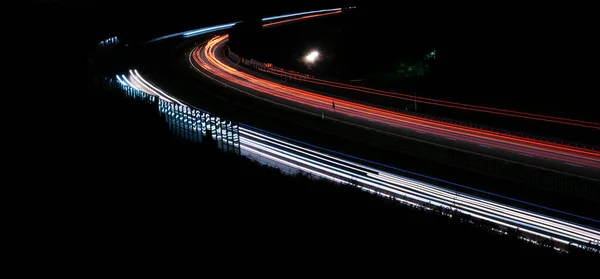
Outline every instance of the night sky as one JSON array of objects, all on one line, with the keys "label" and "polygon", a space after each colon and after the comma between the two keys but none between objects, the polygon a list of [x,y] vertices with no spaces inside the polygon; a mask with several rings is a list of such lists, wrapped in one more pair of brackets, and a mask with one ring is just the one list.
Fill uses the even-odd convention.
[{"label": "night sky", "polygon": [[[439,47],[438,56],[450,71],[437,86],[487,101],[489,105],[494,105],[494,100],[523,107],[531,106],[533,110],[548,111],[554,114],[598,121],[596,96],[600,88],[596,81],[600,71],[598,67],[598,45],[593,27],[596,20],[590,14],[593,9],[584,6],[520,5],[516,6],[484,4],[474,7],[467,6],[422,4],[404,4],[395,8],[382,7],[368,2],[355,1],[351,4],[375,10],[382,15],[378,21],[388,26],[378,32],[392,34],[408,41],[418,40],[418,36],[405,37],[404,29],[411,29],[410,34],[419,34],[419,29]],[[294,7],[288,3],[273,7],[262,1],[224,6],[218,2],[176,0],[165,3],[158,2],[109,0],[105,1],[32,1],[24,20],[36,27],[34,35],[28,26],[21,26],[22,33],[17,37],[27,63],[21,63],[22,71],[27,71],[32,62],[43,65],[44,74],[36,76],[37,81],[24,80],[39,96],[33,99],[40,101],[40,110],[45,110],[47,103],[70,103],[88,87],[86,70],[72,70],[87,68],[89,50],[100,40],[116,35],[133,41],[147,39],[184,30],[241,19],[313,9],[342,6],[343,1],[304,2]],[[58,82],[69,74],[72,86],[64,87]],[[60,94],[45,94],[53,85]],[[16,95],[29,100],[31,95]]]},{"label": "night sky", "polygon": [[[395,26],[407,18],[422,22],[419,28],[426,29],[443,51],[437,52],[445,64],[456,68],[437,86],[451,88],[455,91],[467,91],[472,95],[494,104],[493,99],[553,112],[558,115],[571,115],[580,118],[598,121],[600,117],[597,111],[598,77],[598,44],[594,37],[592,10],[585,7],[519,6],[497,6],[482,3],[477,12],[464,6],[445,6],[406,4],[405,8],[394,10],[370,5],[389,18],[379,20]],[[223,7],[220,3],[207,4],[203,1],[169,1],[168,4],[110,0],[100,1],[34,1],[23,19],[36,27],[34,35],[29,26],[20,26],[22,31],[17,37],[24,62],[19,64],[20,80],[29,89],[27,94],[14,94],[9,96],[28,103],[30,108],[46,116],[46,121],[40,127],[39,134],[54,135],[45,141],[50,146],[72,144],[66,138],[57,135],[74,133],[73,129],[52,124],[52,118],[61,121],[68,116],[67,110],[56,109],[62,107],[86,111],[79,99],[94,87],[89,82],[88,52],[100,40],[116,35],[141,40],[185,30],[255,16],[281,14],[277,10],[288,12],[339,6],[339,2],[329,5],[328,1],[306,2],[298,7],[286,5],[270,7],[263,1],[259,4]],[[41,65],[34,68],[44,72],[31,79],[32,65]],[[25,141],[27,145],[43,148],[38,141]],[[400,29],[386,28],[391,33],[398,33]],[[587,141],[595,142],[593,134]],[[21,124],[18,129],[25,129]]]},{"label": "night sky", "polygon": [[[300,4],[280,0],[275,7],[271,1],[242,1],[241,5],[218,1],[123,1],[114,0],[72,1],[28,1],[27,11],[19,19],[27,24],[18,27],[19,34],[13,42],[19,47],[17,77],[19,87],[4,95],[17,100],[4,100],[5,105],[13,108],[4,122],[18,124],[4,129],[3,135],[13,141],[5,144],[9,167],[20,169],[12,182],[6,184],[23,192],[22,198],[15,196],[19,204],[13,211],[29,213],[22,223],[33,228],[24,233],[35,248],[51,246],[42,257],[52,260],[65,251],[79,260],[60,262],[73,270],[93,265],[92,273],[120,265],[134,269],[133,264],[144,265],[137,255],[148,257],[149,261],[165,258],[185,257],[177,264],[198,263],[205,257],[225,265],[238,254],[236,245],[245,241],[252,244],[244,250],[242,263],[249,259],[256,262],[266,242],[255,242],[250,237],[240,238],[238,232],[251,226],[224,230],[225,220],[197,229],[195,194],[171,192],[172,201],[161,204],[164,192],[156,191],[150,200],[128,192],[138,202],[124,214],[118,210],[102,215],[122,201],[119,195],[106,191],[107,185],[118,194],[121,184],[115,182],[119,175],[127,176],[129,185],[139,186],[136,182],[141,176],[147,183],[155,183],[155,173],[128,171],[128,163],[136,160],[121,155],[135,148],[121,144],[124,133],[141,142],[145,125],[131,131],[123,123],[117,132],[106,120],[114,110],[94,101],[98,93],[90,77],[89,52],[98,41],[116,35],[132,41],[149,39],[179,31],[237,20],[305,10],[352,5],[369,7],[382,13],[381,22],[389,24],[382,33],[402,34],[402,27],[426,31],[445,52],[438,53],[447,65],[455,65],[457,70],[446,79],[448,87],[480,94],[484,88],[494,92],[496,98],[505,96],[517,102],[549,107],[558,112],[563,109],[582,118],[599,121],[598,107],[598,65],[597,18],[592,7],[543,4],[509,5],[494,3],[461,4],[447,3],[440,6],[433,1],[420,4],[406,2],[395,7],[378,7],[371,1],[304,1]],[[344,264],[356,265],[363,258],[369,268],[376,268],[373,258],[393,252],[397,260],[394,264],[404,267],[406,254],[401,248],[407,244],[422,245],[404,240],[394,243],[398,249],[393,251],[376,238],[363,240],[376,221],[361,228],[350,215],[347,228],[365,231],[364,235],[348,235],[345,230],[332,235],[311,252],[314,256],[329,257],[314,252],[341,236],[347,236],[352,242],[336,243],[349,251],[346,255],[359,255]],[[460,259],[460,250],[443,250],[438,254],[433,246],[419,257],[420,264],[437,264],[442,260]],[[202,249],[214,244],[211,238],[202,238],[206,231],[213,238],[223,237],[219,228],[237,242],[225,242],[230,250],[224,250],[220,246],[208,253]],[[322,227],[303,227],[302,234],[293,236],[294,247],[307,250],[299,240],[321,233]],[[278,252],[268,255],[286,263],[284,240],[290,242],[290,237],[269,244]],[[358,239],[365,247],[377,242],[379,251],[362,254],[352,246]],[[189,185],[182,179],[167,178],[157,189],[166,185]],[[137,222],[144,223],[143,229],[131,230],[124,239],[119,236],[122,229],[137,226]],[[183,196],[189,201],[186,212],[173,210],[182,204],[176,199]],[[219,220],[214,209],[204,205],[201,213]],[[156,152],[152,154],[135,163],[151,164]],[[302,258],[303,269],[312,264],[304,255],[291,255]],[[90,214],[103,216],[81,227],[81,223],[90,220]],[[389,225],[394,220],[380,218],[377,223]],[[328,218],[322,219],[322,226],[333,226]],[[147,217],[142,209],[156,206]],[[254,231],[264,241],[269,240],[259,231]],[[109,251],[104,254],[94,254],[95,249]],[[107,162],[118,162],[113,170]],[[464,71],[471,73],[466,83]],[[113,222],[116,217],[119,226],[110,226]],[[151,151],[157,146],[143,146]],[[143,122],[132,116],[136,124]],[[419,22],[417,27],[407,22]],[[271,263],[259,261],[259,266]],[[157,242],[165,247],[150,245]],[[485,247],[482,242],[472,245]],[[187,169],[191,174],[198,169]]]}]

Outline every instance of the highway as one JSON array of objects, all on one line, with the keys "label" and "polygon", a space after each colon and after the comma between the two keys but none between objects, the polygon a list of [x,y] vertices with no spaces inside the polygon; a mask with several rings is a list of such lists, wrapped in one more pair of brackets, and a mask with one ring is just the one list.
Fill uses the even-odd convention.
[{"label": "highway", "polygon": [[[394,198],[404,203],[427,208],[440,207],[452,210],[448,214],[459,212],[497,224],[499,229],[517,228],[530,240],[552,239],[563,247],[569,243],[582,247],[600,241],[600,221],[512,199],[512,205],[445,188],[444,184],[457,184],[418,174],[422,179],[401,175],[404,171],[291,139],[251,126],[240,124],[239,135],[242,155],[265,164],[277,167],[287,172],[306,172],[318,177],[345,184],[350,184],[378,194]],[[464,141],[474,145],[548,157],[556,161],[570,162],[591,168],[598,168],[598,154],[570,148],[551,143],[534,142],[506,135],[496,134],[471,128],[448,126],[433,121],[381,110],[341,100],[335,100],[335,113],[345,115],[352,119],[366,119],[370,122],[380,122],[387,125],[415,131],[419,134],[434,134],[455,141]],[[333,111],[331,104],[332,99],[263,79],[236,68],[221,52],[227,36],[216,36],[206,44],[196,48],[189,57],[194,66],[207,77],[219,83],[271,97],[283,102],[299,104],[304,108],[320,112],[325,110],[330,118]],[[117,75],[116,80],[123,85],[154,96],[183,108],[190,107],[187,103],[166,92],[135,70],[130,70],[127,75]],[[218,31],[225,27],[208,27],[201,29],[203,34],[210,34],[211,30]],[[552,212],[552,216],[535,212],[538,207],[539,211]],[[282,21],[290,22],[288,17],[281,17]],[[515,206],[514,203],[522,203],[523,207]],[[302,14],[305,18],[313,14]],[[332,11],[324,11],[320,13],[332,13]],[[584,222],[593,226],[581,225]],[[466,186],[459,187],[474,189]]]},{"label": "highway", "polygon": [[[467,111],[472,111],[524,119],[555,123],[571,126],[575,126],[600,131],[600,123],[575,119],[543,115],[517,111],[455,102],[430,98],[376,89],[337,82],[318,78],[305,74],[295,72],[271,66],[272,67],[258,68],[259,71],[268,73],[293,80],[299,80],[303,82],[337,88],[390,98],[430,105],[450,108]],[[584,150],[582,147],[577,149]]]},{"label": "highway", "polygon": [[[390,167],[381,166],[381,169],[365,164],[366,160],[328,150],[280,136],[248,125],[240,124],[239,135],[242,155],[265,164],[277,167],[287,172],[300,171],[322,178],[345,184],[350,184],[378,194],[394,198],[404,203],[427,208],[440,207],[449,209],[448,214],[458,212],[497,224],[500,229],[519,229],[530,241],[539,241],[545,238],[557,242],[558,246],[563,248],[570,243],[574,245],[585,246],[600,240],[600,229],[518,208],[475,196],[448,189],[412,178],[406,177],[390,171]],[[137,70],[130,70],[127,75],[117,75],[116,78],[121,84],[160,98],[164,101],[173,103],[184,108],[189,107],[185,102],[174,97],[143,77]],[[584,219],[600,226],[600,221],[555,210],[556,215],[568,216],[572,219]],[[438,184],[449,183],[437,179]]]},{"label": "highway", "polygon": [[536,237],[551,238],[564,244],[575,242],[582,244],[595,241],[600,238],[600,230],[557,219],[491,201],[449,190],[430,184],[416,180],[403,177],[393,173],[383,171],[308,148],[304,146],[285,141],[273,135],[265,133],[252,127],[242,125],[240,132],[240,140],[242,148],[244,154],[255,159],[260,158],[268,163],[274,162],[292,167],[319,177],[342,183],[352,183],[364,188],[414,204],[439,206],[464,213],[474,217],[492,222],[506,228],[519,229],[523,232]]},{"label": "highway", "polygon": [[[575,147],[486,130],[479,128],[459,125],[389,110],[323,95],[313,91],[297,88],[291,85],[283,84],[252,72],[233,62],[224,55],[224,48],[227,42],[227,35],[221,35],[213,38],[203,45],[197,46],[190,54],[190,62],[199,70],[231,86],[263,98],[269,98],[280,103],[314,113],[323,114],[340,120],[385,130],[398,134],[467,151],[504,159],[598,179],[600,175],[600,151]],[[595,127],[593,123],[535,115],[529,115],[517,112],[505,111],[497,112],[509,114],[515,117],[535,117],[545,121],[560,121],[572,125],[591,125],[591,130]],[[467,109],[484,109],[466,106],[462,106]]]}]

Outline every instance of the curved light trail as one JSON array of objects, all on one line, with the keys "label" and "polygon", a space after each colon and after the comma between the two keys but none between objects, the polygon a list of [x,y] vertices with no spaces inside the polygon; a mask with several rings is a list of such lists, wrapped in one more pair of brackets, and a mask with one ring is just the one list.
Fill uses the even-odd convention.
[{"label": "curved light trail", "polygon": [[[235,24],[241,22],[239,21],[230,23],[218,25],[171,34],[159,37],[145,42],[145,44],[152,43],[163,40],[167,39],[181,36],[185,38],[188,38],[218,31],[225,30],[234,26]],[[341,13],[342,8],[335,8],[331,9],[318,10],[298,13],[275,16],[263,18],[262,21],[265,22],[278,19],[285,19],[295,17],[302,15],[302,17],[288,20],[281,20],[274,23],[265,23],[264,26],[270,26],[278,23],[282,23],[296,20],[301,19],[311,18],[317,16],[328,15],[332,14]],[[315,14],[319,15],[311,16]]]},{"label": "curved light trail", "polygon": [[265,72],[274,74],[292,79],[296,79],[315,84],[324,85],[332,87],[351,90],[364,93],[398,99],[420,103],[453,108],[463,110],[473,111],[526,119],[535,120],[588,128],[596,130],[600,130],[600,123],[560,117],[550,116],[497,108],[468,104],[423,97],[388,91],[381,90],[360,86],[353,85],[316,78],[308,75],[269,67],[271,68],[259,68],[258,70]]},{"label": "curved light trail", "polygon": [[[429,208],[437,206],[452,210],[448,214],[461,213],[496,224],[503,229],[518,229],[530,240],[539,241],[543,239],[551,239],[564,248],[570,245],[595,249],[590,243],[597,243],[600,239],[600,230],[595,228],[528,210],[448,189],[433,184],[402,176],[395,173],[359,163],[360,159],[307,144],[289,139],[251,126],[240,124],[240,144],[243,155],[266,164],[288,167],[341,183],[351,183],[366,190],[414,205]],[[146,80],[137,70],[131,70],[128,77],[124,75],[117,76],[117,80],[125,85],[180,105],[186,107],[184,103]],[[539,206],[532,206],[579,220],[586,220],[600,226],[600,220],[593,219]],[[440,182],[444,181],[429,177],[430,179]]]},{"label": "curved light trail", "polygon": [[[519,229],[529,234],[554,239],[565,244],[571,242],[584,243],[595,242],[600,236],[600,231],[597,229],[562,220],[484,199],[474,196],[457,192],[388,172],[383,171],[283,140],[273,135],[265,133],[252,127],[242,124],[240,128],[240,140],[243,152],[256,154],[267,159],[302,170],[320,177],[344,183],[351,181],[363,187],[394,197],[419,203],[445,207],[485,220],[498,224],[507,228]],[[597,219],[592,221],[600,223]]]},{"label": "curved light trail", "polygon": [[125,75],[118,76],[120,75],[116,75],[117,80],[122,84],[131,87],[148,94],[156,96],[166,101],[175,103],[181,105],[185,104],[163,91],[144,79],[136,70],[129,70],[129,74],[127,78]]},{"label": "curved light trail", "polygon": [[[215,36],[204,45],[196,47],[190,54],[192,61],[204,71],[222,79],[228,83],[286,100],[311,107],[320,110],[332,111],[336,113],[402,128],[408,129],[422,133],[440,136],[453,140],[457,140],[490,148],[496,148],[530,156],[555,160],[574,165],[595,168],[600,168],[600,152],[561,144],[532,139],[453,124],[401,113],[321,95],[313,92],[292,87],[258,77],[244,72],[235,68],[226,61],[220,59],[218,55],[227,41],[228,35]],[[335,107],[331,108],[334,102]]]},{"label": "curved light trail", "polygon": [[[600,236],[600,220],[593,219],[489,193],[489,195],[507,199],[534,210],[538,209],[553,213],[553,217],[511,205],[448,189],[391,172],[393,168],[372,162],[368,166],[364,164],[365,160],[296,141],[246,125],[240,124],[240,142],[242,154],[263,163],[284,166],[342,183],[351,183],[366,190],[394,198],[403,202],[426,207],[439,206],[459,212],[494,223],[503,228],[517,228],[529,238],[538,241],[544,238],[553,240],[565,246],[569,244],[596,249]],[[215,54],[227,37],[221,36],[210,40],[208,44],[195,49],[190,57],[205,72],[228,82],[257,91],[311,106],[319,109],[330,110],[331,101],[336,101],[336,111],[344,114],[425,132],[496,147],[582,163],[597,167],[599,153],[586,150],[459,126],[397,113],[326,97],[310,92],[267,81],[234,69],[218,59]],[[116,75],[117,80],[123,84],[182,106],[188,106],[142,77],[136,69],[127,75]],[[427,176],[428,180],[460,186],[464,188],[468,187],[433,178]],[[583,220],[593,223],[594,228],[577,223]],[[557,216],[564,216],[576,221],[569,221]],[[210,27],[203,30],[222,30]],[[380,170],[372,165],[382,166]],[[411,173],[419,177],[426,176]]]}]

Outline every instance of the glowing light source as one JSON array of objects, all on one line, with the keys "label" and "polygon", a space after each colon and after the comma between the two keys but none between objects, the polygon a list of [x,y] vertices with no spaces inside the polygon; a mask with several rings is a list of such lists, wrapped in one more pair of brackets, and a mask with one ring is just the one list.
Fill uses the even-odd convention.
[{"label": "glowing light source", "polygon": [[317,60],[319,56],[319,52],[315,50],[312,51],[304,57],[305,62],[309,63],[313,63]]},{"label": "glowing light source", "polygon": [[[345,101],[336,98],[336,109],[339,113],[389,124],[389,125],[411,129],[424,133],[442,134],[447,138],[469,142],[517,152],[566,162],[579,165],[585,165],[591,167],[600,168],[597,159],[600,153],[585,149],[574,148],[542,141],[527,139],[498,132],[484,131],[480,129],[467,127],[418,118]],[[332,101],[331,97],[325,97],[312,92],[299,89],[257,78],[239,71],[216,59],[215,54],[226,40],[227,35],[214,38],[208,42],[206,46],[197,48],[190,55],[190,62],[192,58],[199,67],[215,75],[223,78],[237,85],[254,89],[268,94],[299,103],[319,108],[330,108]],[[324,82],[320,84],[329,84]]]}]

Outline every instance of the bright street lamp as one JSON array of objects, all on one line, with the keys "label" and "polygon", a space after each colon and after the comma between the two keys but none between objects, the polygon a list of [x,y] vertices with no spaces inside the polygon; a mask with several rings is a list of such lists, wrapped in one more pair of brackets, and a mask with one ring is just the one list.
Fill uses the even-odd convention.
[{"label": "bright street lamp", "polygon": [[314,63],[317,59],[319,56],[319,52],[315,50],[313,50],[304,57],[304,61],[308,63]]}]

